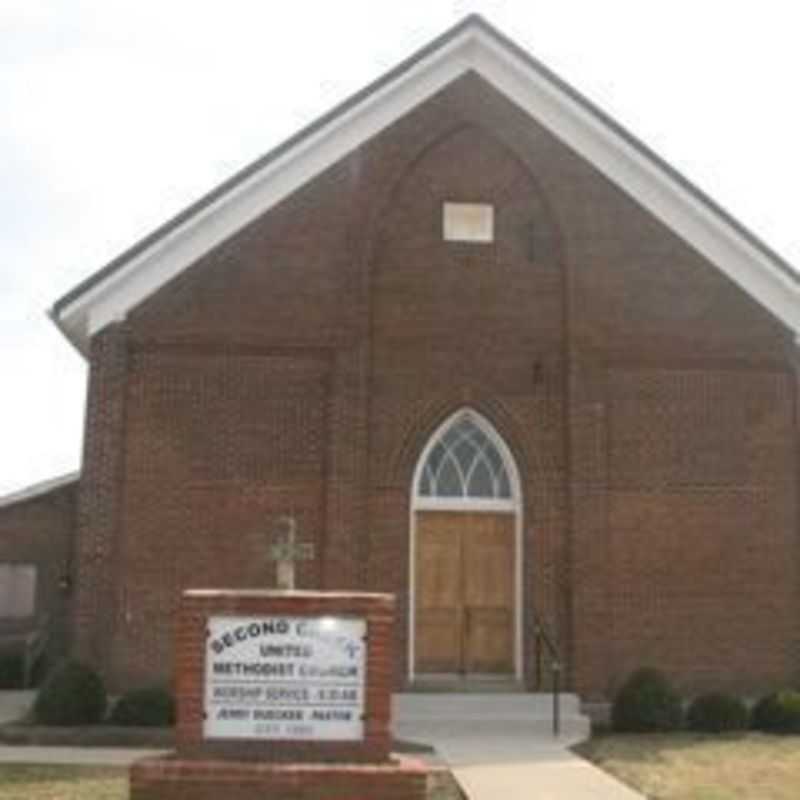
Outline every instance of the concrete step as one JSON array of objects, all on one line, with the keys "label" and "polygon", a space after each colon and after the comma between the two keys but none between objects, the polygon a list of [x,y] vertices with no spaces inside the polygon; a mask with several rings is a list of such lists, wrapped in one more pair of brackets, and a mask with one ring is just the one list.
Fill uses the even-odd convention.
[{"label": "concrete step", "polygon": [[[553,739],[553,706],[552,695],[546,694],[436,694],[426,693],[401,693],[394,695],[394,733],[397,738],[426,742],[451,739],[454,735],[462,739],[495,739],[542,740]],[[589,737],[591,720],[580,712],[580,703],[576,694],[562,694],[560,698],[560,732],[559,741],[573,743]]]},{"label": "concrete step", "polygon": [[[444,694],[405,692],[393,696],[395,717],[405,719],[442,719],[472,721],[488,717],[507,720],[528,720],[532,718],[551,718],[553,709],[553,696],[548,693],[455,693],[449,692]],[[558,698],[562,717],[581,715],[579,698],[575,693],[561,693]]]},{"label": "concrete step", "polygon": [[415,693],[429,692],[438,693],[482,694],[497,693],[522,693],[528,691],[521,682],[513,679],[491,677],[487,679],[477,679],[472,675],[465,677],[458,675],[427,675],[417,677],[406,692]]}]

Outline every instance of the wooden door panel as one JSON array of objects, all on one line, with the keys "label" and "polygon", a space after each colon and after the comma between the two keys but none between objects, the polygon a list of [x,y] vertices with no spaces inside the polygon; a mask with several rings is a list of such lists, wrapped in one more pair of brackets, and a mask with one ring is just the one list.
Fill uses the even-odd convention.
[{"label": "wooden door panel", "polygon": [[461,670],[463,642],[463,603],[461,591],[461,538],[458,526],[446,519],[450,515],[432,514],[419,514],[417,519],[415,647],[416,669],[421,672],[457,672]]},{"label": "wooden door panel", "polygon": [[511,673],[514,668],[514,516],[506,514],[448,512],[419,512],[417,516],[416,557],[415,667],[417,672],[484,672]]},{"label": "wooden door panel", "polygon": [[514,671],[513,656],[513,615],[510,609],[473,608],[466,610],[465,665],[466,671],[472,673],[498,673],[507,674]]},{"label": "wooden door panel", "polygon": [[460,609],[428,609],[417,613],[416,629],[417,633],[415,645],[416,651],[416,671],[423,673],[456,673],[462,670],[463,628],[463,615]]},{"label": "wooden door panel", "polygon": [[438,520],[427,520],[418,528],[417,555],[417,577],[418,607],[422,609],[433,608],[460,608],[462,601],[460,581],[461,563],[461,543],[460,532],[457,527],[443,527],[436,525]]},{"label": "wooden door panel", "polygon": [[491,514],[470,514],[463,531],[464,602],[467,607],[488,608],[513,608],[514,577],[513,518],[508,515]]},{"label": "wooden door panel", "polygon": [[466,619],[465,644],[465,666],[469,672],[513,672],[514,628],[514,516],[499,514],[470,514],[471,519],[464,532],[463,551],[464,611]]}]

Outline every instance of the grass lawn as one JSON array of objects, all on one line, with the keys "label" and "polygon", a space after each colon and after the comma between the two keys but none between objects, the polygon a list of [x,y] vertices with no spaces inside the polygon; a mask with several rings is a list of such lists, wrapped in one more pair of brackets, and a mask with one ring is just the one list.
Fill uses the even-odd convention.
[{"label": "grass lawn", "polygon": [[122,769],[58,766],[23,766],[1,764],[0,769],[0,800],[128,800],[127,780],[127,771]]},{"label": "grass lawn", "polygon": [[[0,764],[0,800],[128,800],[127,770],[122,769],[56,766],[23,766]],[[428,794],[429,800],[460,800],[461,796],[454,782],[447,772],[438,772],[431,775]]]},{"label": "grass lawn", "polygon": [[601,735],[576,748],[579,753],[653,800],[798,800],[800,796],[800,737],[779,737],[753,733],[715,736],[680,733],[676,734],[622,735]]}]

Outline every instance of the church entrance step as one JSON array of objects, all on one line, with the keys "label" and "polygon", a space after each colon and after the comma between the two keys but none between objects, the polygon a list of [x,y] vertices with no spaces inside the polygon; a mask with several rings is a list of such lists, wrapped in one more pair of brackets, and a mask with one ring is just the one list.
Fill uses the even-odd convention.
[{"label": "church entrance step", "polygon": [[442,674],[417,676],[409,689],[409,693],[456,693],[469,694],[524,693],[526,690],[523,684],[513,678],[507,677],[472,675],[467,676]]},{"label": "church entrance step", "polygon": [[[514,692],[510,693],[449,693],[407,692],[393,695],[393,728],[396,739],[432,744],[457,738],[483,742],[488,748],[493,741],[505,741],[516,738],[530,746],[553,744],[553,696],[548,694]],[[581,713],[579,697],[571,692],[560,695],[560,743],[574,743],[588,738],[590,731],[590,719]]]},{"label": "church entrance step", "polygon": [[[393,695],[395,718],[404,720],[423,719],[444,719],[469,721],[478,719],[523,720],[534,718],[550,718],[553,710],[553,696],[549,693],[526,693],[522,692],[502,693],[457,693],[405,692]],[[582,716],[578,695],[571,693],[563,693],[558,697],[562,716]]]}]

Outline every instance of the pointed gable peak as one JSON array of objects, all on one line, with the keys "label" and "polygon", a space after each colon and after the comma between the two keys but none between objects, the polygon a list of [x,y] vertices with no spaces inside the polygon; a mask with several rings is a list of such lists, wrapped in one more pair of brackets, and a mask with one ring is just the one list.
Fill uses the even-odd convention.
[{"label": "pointed gable peak", "polygon": [[56,301],[50,315],[73,344],[85,354],[92,334],[121,318],[216,246],[466,72],[473,71],[545,127],[691,245],[794,332],[800,332],[800,287],[795,271],[750,232],[609,117],[478,14],[470,14],[405,61],[216,188]]}]

